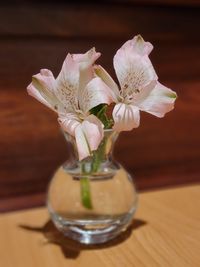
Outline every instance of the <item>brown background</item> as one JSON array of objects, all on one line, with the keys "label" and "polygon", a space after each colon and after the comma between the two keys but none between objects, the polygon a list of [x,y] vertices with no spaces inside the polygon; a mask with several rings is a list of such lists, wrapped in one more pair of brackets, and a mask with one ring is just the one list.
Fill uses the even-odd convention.
[{"label": "brown background", "polygon": [[112,59],[117,49],[127,40],[139,33],[147,40],[151,41],[155,48],[151,57],[161,82],[175,90],[179,95],[175,110],[161,120],[147,114],[142,113],[141,126],[133,132],[123,133],[116,147],[116,156],[131,173],[135,174],[137,187],[141,190],[178,184],[200,182],[200,127],[199,123],[200,109],[200,34],[200,1],[120,1],[90,1],[79,2],[75,1],[52,2],[46,1],[42,4],[30,1],[9,1],[0,6],[0,157],[0,211],[33,206],[44,203],[44,193],[48,182],[55,169],[67,158],[68,151],[56,121],[56,116],[50,111],[35,100],[26,95],[26,87],[30,82],[32,74],[36,74],[41,68],[49,68],[57,75],[67,52],[75,53],[84,52],[93,46],[103,53],[99,63],[103,64],[113,75]]}]

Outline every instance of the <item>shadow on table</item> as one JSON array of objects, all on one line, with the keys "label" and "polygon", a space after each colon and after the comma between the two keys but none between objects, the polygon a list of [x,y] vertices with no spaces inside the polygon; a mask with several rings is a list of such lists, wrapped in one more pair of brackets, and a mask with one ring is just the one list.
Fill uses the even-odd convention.
[{"label": "shadow on table", "polygon": [[124,242],[124,241],[128,239],[132,232],[134,230],[146,224],[146,222],[142,220],[136,219],[135,218],[132,224],[131,224],[127,230],[114,239],[105,243],[96,245],[85,245],[73,240],[65,236],[57,230],[51,221],[49,220],[41,227],[36,227],[25,225],[19,225],[19,227],[25,230],[35,232],[39,232],[43,234],[47,241],[47,243],[51,243],[60,246],[61,249],[66,259],[67,258],[75,259],[78,257],[82,250],[101,249],[108,248],[119,244]]}]

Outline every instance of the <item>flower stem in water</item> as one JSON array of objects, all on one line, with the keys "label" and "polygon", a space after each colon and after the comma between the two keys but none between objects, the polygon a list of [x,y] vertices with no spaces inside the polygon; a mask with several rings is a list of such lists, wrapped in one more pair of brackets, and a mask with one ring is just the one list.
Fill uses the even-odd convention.
[{"label": "flower stem in water", "polygon": [[90,166],[85,162],[83,161],[81,164],[82,178],[80,179],[81,187],[81,198],[82,204],[85,208],[90,209],[92,209],[92,202],[90,188],[90,180],[89,176],[98,172],[99,168],[104,157],[105,151],[105,144],[106,144],[105,140],[103,140],[98,149],[98,150],[93,152],[93,155],[92,160],[90,164]]},{"label": "flower stem in water", "polygon": [[90,181],[88,176],[92,172],[85,167],[88,167],[84,161],[81,164],[81,170],[83,175],[80,180],[81,190],[81,201],[83,206],[88,209],[92,209],[92,204],[90,188]]},{"label": "flower stem in water", "polygon": [[91,193],[90,190],[89,178],[87,176],[80,178],[81,188],[81,200],[84,207],[88,209],[92,209]]}]

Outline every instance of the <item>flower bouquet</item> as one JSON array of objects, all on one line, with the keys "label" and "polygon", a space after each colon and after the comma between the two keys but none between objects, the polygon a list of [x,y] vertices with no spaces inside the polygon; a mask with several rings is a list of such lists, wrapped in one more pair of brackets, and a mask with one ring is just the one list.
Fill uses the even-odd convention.
[{"label": "flower bouquet", "polygon": [[122,131],[129,131],[140,126],[140,111],[145,111],[160,118],[173,109],[175,100],[177,96],[175,92],[160,83],[149,57],[153,47],[151,43],[145,42],[141,36],[137,35],[133,39],[126,42],[115,54],[113,62],[118,82],[117,84],[103,67],[94,63],[101,55],[93,48],[84,54],[67,54],[61,70],[56,80],[50,70],[44,69],[32,77],[32,82],[27,89],[29,94],[58,114],[58,121],[67,140],[71,155],[69,159],[56,172],[49,186],[47,203],[51,217],[57,228],[66,235],[83,243],[101,243],[113,238],[129,226],[136,210],[137,196],[134,184],[131,177],[120,164],[113,160],[112,155],[113,146],[118,135]]}]

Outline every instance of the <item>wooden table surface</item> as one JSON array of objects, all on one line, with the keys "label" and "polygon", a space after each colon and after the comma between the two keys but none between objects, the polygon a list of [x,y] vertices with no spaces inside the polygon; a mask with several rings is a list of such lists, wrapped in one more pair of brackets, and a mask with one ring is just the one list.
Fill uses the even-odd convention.
[{"label": "wooden table surface", "polygon": [[139,208],[132,226],[118,238],[106,244],[98,246],[87,247],[63,237],[53,226],[49,219],[46,208],[40,208],[4,214],[0,216],[0,266],[5,267],[43,267],[68,266],[72,267],[81,266],[110,267],[159,266],[182,267],[186,266],[195,267],[200,266],[200,185],[193,185],[191,186],[141,193],[140,198]]}]

